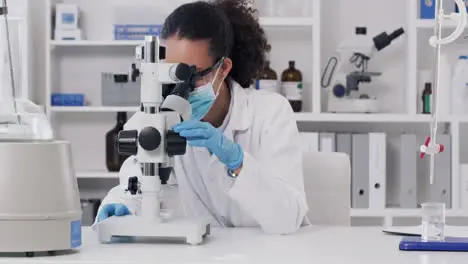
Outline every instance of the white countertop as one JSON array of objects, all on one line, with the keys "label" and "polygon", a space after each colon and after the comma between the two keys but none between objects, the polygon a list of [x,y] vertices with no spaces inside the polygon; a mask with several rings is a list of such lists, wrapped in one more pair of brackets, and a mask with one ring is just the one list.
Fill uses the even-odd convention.
[{"label": "white countertop", "polygon": [[273,236],[264,234],[258,229],[213,229],[211,235],[202,245],[194,246],[178,243],[136,243],[100,244],[97,240],[93,231],[89,228],[83,228],[83,246],[77,253],[65,255],[29,258],[20,257],[12,258],[0,257],[0,263],[49,263],[99,264],[106,263],[111,264],[132,263],[177,264],[211,264],[216,263],[231,264],[271,264],[275,263],[288,264],[375,264],[460,264],[468,263],[468,253],[432,252],[406,252],[397,250],[401,237],[383,234],[380,228],[359,227],[325,228],[310,227],[302,229],[298,234],[286,236]]}]

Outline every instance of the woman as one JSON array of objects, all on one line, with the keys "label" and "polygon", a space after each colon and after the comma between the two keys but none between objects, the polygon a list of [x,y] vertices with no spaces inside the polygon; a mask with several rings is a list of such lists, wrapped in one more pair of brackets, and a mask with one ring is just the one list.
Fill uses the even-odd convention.
[{"label": "woman", "polygon": [[[247,89],[262,69],[269,47],[266,37],[255,16],[255,10],[250,7],[247,0],[220,0],[212,2],[196,2],[183,5],[176,9],[165,21],[161,36],[162,41],[166,47],[166,62],[193,64],[204,74],[198,81],[194,92],[190,94],[189,100],[192,106],[192,119],[173,127],[174,131],[187,139],[188,145],[186,155],[175,157],[174,172],[171,179],[177,181],[180,202],[186,216],[209,216],[215,224],[226,227],[259,226],[267,233],[276,234],[295,233],[306,219],[307,207],[303,184],[302,157],[297,127],[291,107],[286,99],[277,94]],[[124,178],[121,185],[111,190],[99,209],[97,221],[113,216],[120,216],[139,213],[141,201],[123,193],[127,182]],[[135,176],[132,172],[142,175],[134,157],[126,161],[120,173],[125,177]]]}]

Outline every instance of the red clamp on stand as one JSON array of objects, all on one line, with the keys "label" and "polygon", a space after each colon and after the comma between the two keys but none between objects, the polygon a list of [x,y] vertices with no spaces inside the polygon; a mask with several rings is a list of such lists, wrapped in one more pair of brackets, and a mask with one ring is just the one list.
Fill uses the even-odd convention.
[{"label": "red clamp on stand", "polygon": [[440,144],[437,144],[437,149],[429,149],[429,144],[431,139],[432,138],[428,137],[425,142],[424,146],[425,146],[424,150],[423,151],[423,147],[421,151],[420,158],[422,159],[426,153],[430,154],[430,155],[443,152],[444,150],[444,145]]}]

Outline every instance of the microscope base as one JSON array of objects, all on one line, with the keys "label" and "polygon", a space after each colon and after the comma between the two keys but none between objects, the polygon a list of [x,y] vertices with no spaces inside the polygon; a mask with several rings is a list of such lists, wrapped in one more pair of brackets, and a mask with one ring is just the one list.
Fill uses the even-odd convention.
[{"label": "microscope base", "polygon": [[347,113],[375,113],[379,112],[378,100],[374,99],[337,99],[335,98],[328,101],[328,112]]},{"label": "microscope base", "polygon": [[101,222],[96,225],[96,229],[100,243],[110,243],[113,236],[134,237],[145,237],[166,239],[171,238],[180,238],[185,239],[187,244],[196,245],[203,242],[203,238],[210,234],[210,225],[208,219],[171,219],[168,221],[156,222],[137,216],[125,216],[123,217],[112,217]]}]

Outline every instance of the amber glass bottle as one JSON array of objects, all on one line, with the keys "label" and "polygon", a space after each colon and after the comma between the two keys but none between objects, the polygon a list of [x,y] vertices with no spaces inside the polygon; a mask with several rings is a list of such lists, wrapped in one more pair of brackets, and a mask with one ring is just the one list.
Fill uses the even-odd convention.
[{"label": "amber glass bottle", "polygon": [[264,90],[272,92],[277,93],[279,92],[278,85],[278,78],[277,74],[270,66],[270,61],[267,60],[264,65],[263,71],[261,73],[257,81],[256,85],[256,89],[259,90]]},{"label": "amber glass bottle", "polygon": [[301,112],[302,108],[302,73],[295,68],[295,61],[289,61],[289,68],[283,71],[281,79],[281,83],[282,91],[285,96],[289,101],[294,112]]},{"label": "amber glass bottle", "polygon": [[124,125],[127,121],[127,112],[117,112],[117,122],[114,128],[111,129],[106,135],[106,163],[108,171],[113,172],[118,172],[120,169],[123,163],[128,156],[119,154],[117,145],[118,133],[124,129]]}]

